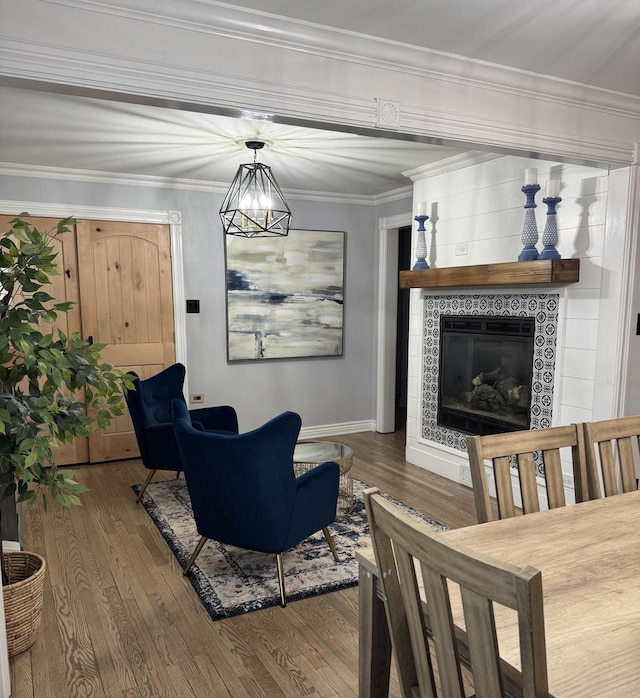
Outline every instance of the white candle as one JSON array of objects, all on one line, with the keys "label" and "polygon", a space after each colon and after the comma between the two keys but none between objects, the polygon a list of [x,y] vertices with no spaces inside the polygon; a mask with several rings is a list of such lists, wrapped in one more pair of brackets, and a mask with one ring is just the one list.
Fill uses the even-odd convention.
[{"label": "white candle", "polygon": [[526,168],[525,172],[524,183],[525,186],[529,185],[533,185],[537,184],[537,168]]},{"label": "white candle", "polygon": [[547,183],[546,198],[555,198],[559,197],[560,192],[561,184],[560,180],[556,178],[550,178]]},{"label": "white candle", "polygon": [[417,208],[416,215],[419,216],[426,216],[427,214],[427,203],[423,201],[424,202],[420,202],[417,204]]}]

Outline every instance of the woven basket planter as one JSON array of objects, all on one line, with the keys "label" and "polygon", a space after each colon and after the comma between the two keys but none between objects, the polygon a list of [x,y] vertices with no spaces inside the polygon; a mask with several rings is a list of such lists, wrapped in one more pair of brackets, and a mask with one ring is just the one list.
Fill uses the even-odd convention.
[{"label": "woven basket planter", "polygon": [[3,589],[3,594],[8,650],[10,657],[25,651],[35,642],[42,618],[43,592],[45,573],[45,560],[39,554],[23,551],[2,553],[2,564],[8,583]]}]

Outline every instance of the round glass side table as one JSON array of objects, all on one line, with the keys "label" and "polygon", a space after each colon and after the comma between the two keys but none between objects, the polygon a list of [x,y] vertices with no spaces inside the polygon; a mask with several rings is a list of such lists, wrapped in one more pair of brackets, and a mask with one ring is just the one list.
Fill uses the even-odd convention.
[{"label": "round glass side table", "polygon": [[350,472],[353,462],[353,452],[351,448],[340,443],[320,441],[305,441],[296,443],[293,457],[295,476],[299,476],[324,462],[333,461],[338,463],[340,470],[339,490],[336,515],[338,518],[343,517],[350,513],[354,507],[353,480]]}]

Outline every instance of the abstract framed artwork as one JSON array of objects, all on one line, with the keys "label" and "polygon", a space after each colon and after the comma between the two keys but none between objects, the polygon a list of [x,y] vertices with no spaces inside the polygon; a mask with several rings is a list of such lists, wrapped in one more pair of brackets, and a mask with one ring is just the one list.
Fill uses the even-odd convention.
[{"label": "abstract framed artwork", "polygon": [[227,315],[227,362],[260,360],[342,356],[344,328],[344,267],[345,233],[340,231],[290,230],[287,237],[246,238],[226,235]]}]

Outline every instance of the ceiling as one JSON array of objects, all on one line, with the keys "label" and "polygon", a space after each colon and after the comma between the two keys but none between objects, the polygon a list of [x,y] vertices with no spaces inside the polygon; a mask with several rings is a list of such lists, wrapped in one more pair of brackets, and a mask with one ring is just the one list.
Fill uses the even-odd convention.
[{"label": "ceiling", "polygon": [[4,87],[0,87],[0,133],[11,134],[11,138],[0,138],[0,162],[198,180],[220,183],[230,183],[240,163],[253,161],[253,152],[246,149],[245,140],[264,140],[267,146],[258,154],[258,160],[271,167],[281,189],[373,197],[412,184],[401,172],[456,154],[458,150],[420,143],[297,127],[265,121],[256,121],[140,105]]},{"label": "ceiling", "polygon": [[[448,147],[227,117],[0,86],[0,133],[12,135],[0,140],[0,162],[187,179],[218,183],[230,183],[240,162],[249,162],[254,155],[244,147],[245,140],[266,140],[267,146],[257,158],[271,166],[282,189],[354,196],[375,197],[411,184],[401,173],[461,152]],[[313,3],[296,0],[243,0],[229,4],[415,45],[554,76],[640,96],[640,71],[637,66],[640,49],[640,0],[570,0],[529,3],[504,0],[395,0],[392,12],[387,0],[325,0]]]}]

